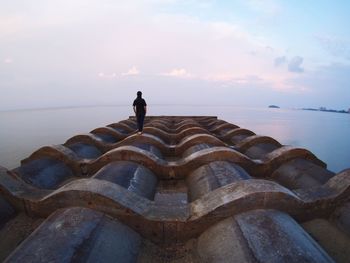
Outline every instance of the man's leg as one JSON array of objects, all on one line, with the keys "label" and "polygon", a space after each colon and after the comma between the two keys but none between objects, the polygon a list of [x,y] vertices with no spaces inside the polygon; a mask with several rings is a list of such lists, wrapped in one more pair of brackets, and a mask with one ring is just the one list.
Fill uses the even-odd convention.
[{"label": "man's leg", "polygon": [[143,131],[143,127],[145,115],[143,114],[141,114],[140,117],[139,127],[139,131],[142,132]]}]

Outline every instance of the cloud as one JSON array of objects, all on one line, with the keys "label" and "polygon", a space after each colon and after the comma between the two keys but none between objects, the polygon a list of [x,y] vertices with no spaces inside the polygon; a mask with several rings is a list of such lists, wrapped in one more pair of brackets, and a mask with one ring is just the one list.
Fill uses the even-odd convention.
[{"label": "cloud", "polygon": [[[309,92],[304,96],[300,96],[300,100],[304,101],[304,105],[299,105],[304,107],[306,106],[315,107],[324,106],[328,108],[343,109],[348,109],[350,106],[349,102],[350,94],[349,84],[350,82],[350,65],[338,63],[316,68],[312,70],[308,70],[307,74],[301,74],[295,75],[290,79],[288,80],[288,84],[297,87],[305,87]],[[301,103],[297,99],[294,103]]]},{"label": "cloud", "polygon": [[332,55],[336,57],[341,57],[350,60],[350,40],[342,39],[338,37],[325,35],[319,35],[315,36],[316,39],[324,49]]},{"label": "cloud", "polygon": [[[0,63],[7,55],[20,54],[22,59],[18,64],[15,56],[15,63],[6,69],[8,86],[16,87],[16,94],[26,94],[28,88],[32,90],[33,97],[29,100],[24,96],[16,102],[22,107],[31,103],[41,105],[43,98],[34,94],[41,94],[46,87],[50,92],[75,93],[69,103],[73,103],[89,87],[86,98],[91,102],[110,101],[109,97],[100,92],[101,88],[110,89],[115,94],[124,93],[124,87],[132,87],[132,93],[141,85],[155,88],[149,95],[155,97],[168,96],[170,89],[164,89],[160,87],[173,87],[182,85],[185,91],[195,90],[194,95],[198,95],[197,87],[201,92],[202,101],[211,101],[213,97],[205,93],[214,94],[218,99],[227,100],[236,94],[235,89],[241,88],[239,93],[246,89],[247,94],[255,87],[270,93],[280,90],[290,90],[283,82],[288,77],[301,77],[307,74],[292,74],[288,72],[288,58],[278,70],[272,63],[277,56],[289,56],[284,51],[264,36],[251,31],[238,21],[219,18],[207,19],[191,12],[167,13],[165,8],[154,8],[148,5],[136,5],[135,0],[122,4],[110,1],[106,5],[94,0],[88,1],[76,0],[86,6],[72,10],[67,0],[63,0],[66,4],[63,16],[61,9],[50,3],[46,8],[50,11],[41,13],[39,18],[33,14],[28,14],[21,32],[14,31],[11,37],[1,39],[2,49],[6,52]],[[15,107],[9,98],[11,93],[4,92],[1,107]],[[216,89],[221,84],[231,86],[226,95],[215,95]],[[27,6],[17,6],[25,15],[31,4]],[[41,9],[36,4],[32,7],[34,13]],[[3,77],[0,81],[1,88],[5,86]],[[122,96],[121,102],[128,100],[128,96]],[[76,83],[72,92],[69,83]],[[164,3],[160,0],[141,0],[155,2]],[[16,77],[12,77],[12,72],[16,72]],[[298,65],[299,72],[303,65]],[[169,2],[178,0],[163,0]],[[45,6],[46,1],[41,0]],[[246,77],[254,75],[258,77]]]},{"label": "cloud", "polygon": [[139,75],[140,72],[139,71],[136,66],[134,66],[131,68],[126,72],[121,74],[123,76],[134,76]]},{"label": "cloud", "polygon": [[174,69],[169,72],[161,74],[161,75],[175,77],[180,77],[184,78],[189,77],[193,77],[193,75],[189,73],[183,68],[176,68]]},{"label": "cloud", "polygon": [[304,70],[301,66],[301,65],[303,62],[303,58],[299,56],[296,56],[294,57],[289,61],[288,66],[288,70],[291,72],[300,73],[304,72]]},{"label": "cloud", "polygon": [[287,64],[287,58],[284,56],[280,56],[282,57],[278,57],[274,59],[274,63],[275,67],[277,67],[285,64],[286,62]]}]

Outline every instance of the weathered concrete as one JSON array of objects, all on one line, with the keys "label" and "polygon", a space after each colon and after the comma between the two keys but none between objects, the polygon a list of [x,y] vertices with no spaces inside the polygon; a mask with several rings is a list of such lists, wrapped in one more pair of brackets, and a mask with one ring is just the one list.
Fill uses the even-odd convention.
[{"label": "weathered concrete", "polygon": [[67,147],[68,147],[73,144],[81,143],[95,146],[98,149],[102,152],[106,152],[109,148],[109,144],[105,143],[101,138],[96,136],[96,135],[89,133],[87,134],[82,134],[74,136],[67,140],[63,145]]},{"label": "weathered concrete", "polygon": [[197,144],[188,148],[187,150],[183,152],[183,157],[185,158],[191,155],[192,154],[204,149],[208,149],[212,147],[214,147],[209,144],[205,143],[199,143],[201,144]]},{"label": "weathered concrete", "polygon": [[267,154],[279,148],[279,147],[273,144],[267,143],[260,143],[252,146],[245,151],[244,154],[253,159],[261,159]]},{"label": "weathered concrete", "polygon": [[274,262],[278,263],[283,262],[318,262],[334,262],[321,247],[290,217],[286,214],[275,210],[254,210],[249,212],[243,213],[221,222],[208,230],[201,235],[198,241],[198,249],[202,262],[270,262]]},{"label": "weathered concrete", "polygon": [[128,134],[133,133],[131,132],[135,132],[136,129],[123,123],[113,123],[106,126],[109,127],[110,127],[116,130],[121,133]]},{"label": "weathered concrete", "polygon": [[69,145],[69,148],[75,152],[80,158],[93,159],[97,158],[102,155],[102,153],[98,148],[93,145],[88,144],[84,143],[77,143]]},{"label": "weathered concrete", "polygon": [[272,173],[271,177],[283,185],[291,189],[308,188],[322,185],[335,175],[334,173],[310,161],[301,158],[297,158],[290,161],[285,162],[277,169]]},{"label": "weathered concrete", "polygon": [[[331,211],[349,195],[350,189],[350,173],[343,173],[334,177],[325,185],[318,188],[312,188],[307,191],[298,192],[297,195],[276,183],[270,181],[253,179],[234,182],[212,191],[187,205],[180,202],[176,205],[160,205],[156,202],[152,202],[135,193],[129,191],[118,185],[103,180],[89,179],[76,180],[71,182],[51,193],[35,191],[10,176],[3,173],[0,182],[0,190],[11,203],[24,204],[27,212],[35,215],[46,216],[61,207],[78,206],[91,207],[123,220],[126,224],[131,224],[130,217],[134,217],[135,220],[131,228],[141,224],[158,224],[165,221],[170,222],[183,222],[175,232],[178,240],[187,240],[197,235],[207,227],[221,219],[252,209],[263,208],[272,208],[287,212],[299,218],[312,218]],[[154,241],[164,240],[161,233],[148,237]],[[334,181],[343,181],[341,185]],[[146,237],[150,234],[145,232]]]},{"label": "weathered concrete", "polygon": [[307,232],[316,240],[335,261],[341,263],[345,263],[349,262],[350,256],[350,237],[344,233],[344,232],[331,222],[325,219],[318,218],[304,223],[303,222],[302,226],[305,230]]},{"label": "weathered concrete", "polygon": [[7,258],[5,262],[90,262],[135,262],[137,258],[139,248],[141,241],[139,235],[129,228],[116,221],[109,218],[98,212],[84,208],[72,208],[64,211],[59,210],[51,216],[28,238]]},{"label": "weathered concrete", "polygon": [[95,133],[94,135],[105,143],[107,143],[112,144],[117,142],[120,141],[120,140],[112,135],[103,133]]},{"label": "weathered concrete", "polygon": [[3,262],[9,255],[13,251],[17,248],[19,244],[23,241],[42,223],[43,219],[41,218],[31,217],[27,215],[23,212],[19,212],[21,213],[17,214],[6,223],[7,224],[0,229],[0,262]]},{"label": "weathered concrete", "polygon": [[193,172],[188,176],[186,180],[189,190],[189,200],[193,201],[210,192],[213,190],[226,185],[232,183],[236,181],[250,179],[251,177],[240,167],[233,163],[226,162],[220,161],[216,161],[200,167]]},{"label": "weathered concrete", "polygon": [[54,159],[42,158],[43,159],[34,160],[30,162],[24,164],[14,171],[23,179],[23,180],[30,184],[39,188],[50,189],[54,189],[58,187],[62,183],[68,179],[73,176],[72,170],[68,167],[62,162]]},{"label": "weathered concrete", "polygon": [[0,230],[6,222],[12,217],[15,215],[15,211],[13,207],[1,196],[0,197]]},{"label": "weathered concrete", "polygon": [[163,156],[160,150],[156,147],[150,144],[138,142],[135,142],[130,145],[135,146],[139,148],[147,151],[151,153],[159,158],[163,158]]},{"label": "weathered concrete", "polygon": [[239,150],[241,153],[245,152],[251,147],[255,145],[263,143],[264,144],[271,144],[276,146],[276,148],[278,148],[282,146],[279,142],[272,138],[267,136],[256,135],[252,135],[243,140],[235,145],[235,148]]},{"label": "weathered concrete", "polygon": [[350,235],[350,199],[348,202],[338,208],[335,212],[333,216],[333,219],[343,232],[345,232],[349,237]]},{"label": "weathered concrete", "polygon": [[229,144],[234,145],[246,138],[250,136],[256,135],[255,134],[255,133],[247,129],[241,128],[236,128],[232,129],[229,129],[225,132],[221,132],[219,129],[216,133],[220,139]]},{"label": "weathered concrete", "polygon": [[[328,259],[298,228],[292,217],[301,222],[318,222],[319,218],[325,218],[331,227],[324,223],[311,224],[310,233],[316,229],[315,238],[337,261],[341,252],[344,247],[335,245],[340,240],[347,240],[349,233],[349,220],[350,170],[334,175],[328,171],[324,163],[307,150],[283,146],[270,137],[256,135],[251,131],[212,117],[147,117],[145,121],[145,133],[136,136],[136,123],[134,118],[94,130],[90,133],[72,137],[63,145],[43,147],[22,162],[22,166],[12,172],[0,167],[0,195],[19,213],[24,212],[33,217],[46,217],[61,208],[83,207],[95,210],[92,214],[103,213],[101,218],[113,217],[142,236],[142,252],[137,260],[142,262],[149,247],[149,258],[164,262],[200,262],[205,254],[205,260],[225,261],[241,258],[249,262],[251,258],[261,262],[291,260],[309,261],[309,255],[315,255],[314,261]],[[88,237],[83,244],[67,243],[67,247],[80,247],[70,259],[77,261],[77,254],[84,261],[97,259],[87,252],[110,255],[110,250],[99,250],[95,240],[97,233],[105,233],[100,228],[105,219],[97,219],[96,230],[86,231],[84,220],[95,221],[89,212],[76,227],[76,232]],[[40,189],[31,181],[24,182],[25,177],[38,178],[48,174],[54,190]],[[60,167],[66,167],[71,173],[64,173],[60,169],[50,173],[45,169],[54,169],[55,165],[44,165],[46,160],[53,160]],[[321,240],[327,231],[332,231],[335,242],[318,241],[318,233]],[[215,241],[206,242],[203,236],[217,226],[216,233],[207,235]],[[221,226],[222,221],[233,216],[235,222]],[[340,230],[344,235],[345,239],[336,239]],[[328,230],[317,231],[319,225]],[[112,225],[106,236],[114,231]],[[285,233],[290,228],[293,233]],[[132,250],[138,254],[139,248]],[[38,242],[35,237],[31,242]],[[253,213],[257,209],[262,212]],[[201,236],[197,244],[197,236]]]},{"label": "weathered concrete", "polygon": [[165,142],[168,144],[175,144],[179,143],[182,139],[188,136],[198,134],[208,134],[209,132],[205,129],[198,127],[193,127],[183,130],[179,133],[168,133],[160,129],[153,127],[145,127],[143,131],[150,134],[154,135],[160,138]]},{"label": "weathered concrete", "polygon": [[239,128],[239,126],[229,123],[225,122],[223,123],[219,123],[214,127],[209,129],[210,132],[216,134],[222,135],[226,133],[228,132],[226,131],[233,130]]},{"label": "weathered concrete", "polygon": [[153,173],[148,169],[142,166],[135,163],[124,161],[110,163],[105,166],[94,175],[93,178],[105,180],[112,182],[124,187],[130,191],[134,192],[143,197],[153,200],[155,194],[155,190],[157,183],[157,179]]}]

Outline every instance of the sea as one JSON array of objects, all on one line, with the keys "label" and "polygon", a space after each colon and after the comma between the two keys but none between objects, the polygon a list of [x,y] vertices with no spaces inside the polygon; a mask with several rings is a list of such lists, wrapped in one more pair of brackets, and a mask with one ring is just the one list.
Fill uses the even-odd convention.
[{"label": "sea", "polygon": [[[184,116],[214,116],[252,131],[259,135],[266,135],[274,138],[284,145],[290,145],[308,149],[328,165],[328,169],[337,173],[350,167],[350,114],[291,109],[257,108],[251,107],[194,105],[148,105],[148,115],[153,116],[171,115]],[[62,144],[68,139],[78,134],[87,133],[95,128],[100,127],[126,119],[133,114],[131,106],[119,105],[121,106],[97,106],[62,108],[23,110],[0,111],[0,165],[9,169],[18,168],[21,160],[27,157],[33,152],[41,147],[49,145]]]}]

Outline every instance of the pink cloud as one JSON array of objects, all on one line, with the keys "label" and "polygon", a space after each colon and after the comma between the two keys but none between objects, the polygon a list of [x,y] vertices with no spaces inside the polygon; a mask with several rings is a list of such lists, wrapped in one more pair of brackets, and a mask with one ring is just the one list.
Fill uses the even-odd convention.
[{"label": "pink cloud", "polygon": [[140,73],[136,66],[134,66],[131,68],[126,72],[122,73],[122,76],[132,76],[139,75]]},{"label": "pink cloud", "polygon": [[181,68],[175,68],[168,72],[162,74],[160,75],[175,77],[179,77],[184,78],[193,77],[193,74],[190,73],[185,70],[187,69]]}]

